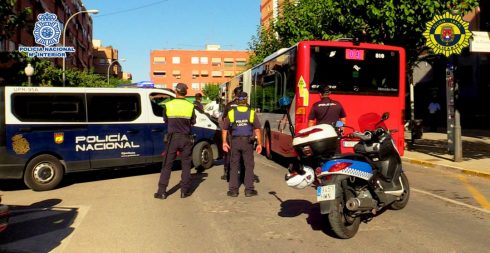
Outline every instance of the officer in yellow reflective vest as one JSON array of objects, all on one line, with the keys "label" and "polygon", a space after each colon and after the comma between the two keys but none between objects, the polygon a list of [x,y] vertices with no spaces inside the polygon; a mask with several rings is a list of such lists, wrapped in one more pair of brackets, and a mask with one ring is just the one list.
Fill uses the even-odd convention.
[{"label": "officer in yellow reflective vest", "polygon": [[158,185],[158,190],[154,195],[155,198],[164,199],[169,195],[166,190],[169,182],[172,166],[177,154],[177,151],[180,151],[182,170],[180,186],[181,186],[181,198],[185,198],[191,195],[190,188],[190,173],[192,162],[191,157],[193,142],[191,131],[192,125],[196,124],[196,117],[193,104],[185,99],[185,95],[187,94],[187,85],[183,83],[178,83],[175,88],[176,94],[176,98],[164,103],[163,114],[163,118],[168,127],[165,139],[166,143],[166,150],[164,156],[160,178]]},{"label": "officer in yellow reflective vest", "polygon": [[[237,101],[238,106],[228,111],[228,117],[225,118],[223,124],[222,136],[223,142],[223,149],[226,153],[231,151],[231,155],[229,188],[227,195],[231,197],[237,197],[239,186],[238,172],[240,164],[240,159],[243,158],[245,169],[244,183],[245,187],[245,196],[248,197],[254,196],[258,194],[254,187],[254,148],[253,146],[254,140],[253,136],[255,131],[258,144],[255,150],[259,155],[262,151],[262,142],[260,132],[260,123],[255,115],[255,111],[251,109],[247,106],[247,92],[239,92]],[[227,143],[227,138],[228,132],[231,132],[231,143]]]}]

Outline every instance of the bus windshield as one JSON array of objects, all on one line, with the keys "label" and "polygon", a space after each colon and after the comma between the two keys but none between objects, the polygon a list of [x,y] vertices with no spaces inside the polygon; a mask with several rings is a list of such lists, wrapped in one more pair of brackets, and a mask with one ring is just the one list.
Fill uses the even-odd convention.
[{"label": "bus windshield", "polygon": [[333,47],[312,46],[310,52],[310,93],[318,93],[323,87],[328,86],[333,94],[346,94],[365,95],[388,96],[399,96],[399,75],[400,57],[398,51],[378,50],[374,49]]}]

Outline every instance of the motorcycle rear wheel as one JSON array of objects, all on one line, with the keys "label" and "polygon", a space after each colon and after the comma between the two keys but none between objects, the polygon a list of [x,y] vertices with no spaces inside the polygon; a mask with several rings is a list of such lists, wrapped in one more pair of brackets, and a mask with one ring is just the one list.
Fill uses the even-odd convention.
[{"label": "motorcycle rear wheel", "polygon": [[408,179],[405,174],[405,173],[402,172],[400,176],[404,188],[404,192],[400,198],[401,199],[394,202],[390,205],[390,208],[393,210],[400,210],[404,208],[407,204],[410,196],[410,188],[409,184]]},{"label": "motorcycle rear wheel", "polygon": [[[360,217],[353,217],[349,215],[349,210],[345,206],[345,201],[341,199],[337,198],[335,201],[335,210],[334,210],[328,214],[328,219],[331,227],[334,232],[339,238],[344,239],[348,239],[353,237],[357,232],[359,228],[360,224]],[[345,196],[350,198],[351,196]],[[349,195],[354,195],[350,193]]]}]

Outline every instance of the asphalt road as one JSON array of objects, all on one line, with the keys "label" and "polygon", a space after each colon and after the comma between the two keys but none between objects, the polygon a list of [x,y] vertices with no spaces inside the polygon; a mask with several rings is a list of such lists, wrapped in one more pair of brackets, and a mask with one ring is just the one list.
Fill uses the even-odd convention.
[{"label": "asphalt road", "polygon": [[[346,240],[336,239],[328,227],[326,219],[320,215],[314,189],[295,190],[287,187],[284,181],[285,168],[260,156],[256,156],[256,172],[260,177],[261,182],[255,185],[260,195],[246,199],[242,187],[238,198],[226,197],[227,184],[220,179],[223,165],[217,165],[201,174],[193,174],[194,194],[186,199],[181,199],[178,187],[172,189],[173,194],[166,200],[157,200],[152,197],[159,177],[158,168],[137,169],[76,174],[68,177],[61,188],[46,192],[34,192],[15,182],[0,182],[4,203],[12,205],[13,215],[9,229],[0,235],[0,252],[235,252],[490,252],[488,241],[490,230],[490,207],[486,206],[490,197],[489,180],[407,165],[405,169],[412,187],[410,202],[405,209],[398,211],[385,211],[368,224],[361,224],[360,230],[354,238]],[[170,186],[176,186],[180,178],[180,170],[172,173]]]}]

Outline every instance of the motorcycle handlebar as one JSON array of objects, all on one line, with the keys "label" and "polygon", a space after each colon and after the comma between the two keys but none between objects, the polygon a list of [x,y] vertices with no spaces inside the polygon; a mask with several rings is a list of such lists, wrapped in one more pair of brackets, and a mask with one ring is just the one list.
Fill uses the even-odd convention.
[{"label": "motorcycle handlebar", "polygon": [[364,133],[359,132],[355,131],[355,132],[349,134],[345,137],[352,138],[357,138],[366,141],[368,141],[372,139],[372,134],[368,131],[367,131]]}]

